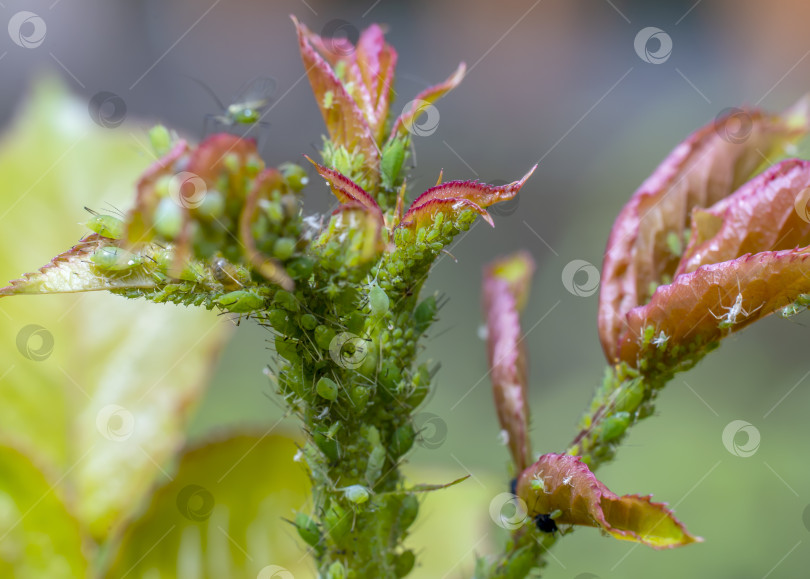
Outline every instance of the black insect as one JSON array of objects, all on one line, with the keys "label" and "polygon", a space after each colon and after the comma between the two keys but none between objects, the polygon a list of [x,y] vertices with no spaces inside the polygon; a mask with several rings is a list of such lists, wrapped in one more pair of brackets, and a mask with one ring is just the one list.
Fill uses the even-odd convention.
[{"label": "black insect", "polygon": [[542,532],[549,533],[553,533],[559,531],[555,521],[551,517],[549,514],[539,514],[534,517],[534,521],[538,529]]}]

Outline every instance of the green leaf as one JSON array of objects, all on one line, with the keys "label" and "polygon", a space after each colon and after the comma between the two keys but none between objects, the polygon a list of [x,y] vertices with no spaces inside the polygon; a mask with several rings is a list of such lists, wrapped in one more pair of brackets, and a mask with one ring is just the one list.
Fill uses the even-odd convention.
[{"label": "green leaf", "polygon": [[[175,306],[128,302],[116,296],[96,293],[89,295],[24,296],[0,300],[0,338],[5,355],[0,363],[0,441],[14,441],[33,461],[56,473],[61,488],[70,486],[74,510],[85,530],[101,541],[130,515],[156,479],[165,479],[164,470],[184,441],[184,428],[208,380],[211,366],[231,327],[209,312],[184,310]],[[115,130],[98,128],[89,118],[86,105],[67,95],[63,87],[51,80],[39,84],[0,149],[0,168],[8,194],[0,198],[0,246],[7,248],[0,264],[0,278],[11,279],[35,263],[47,263],[54,248],[85,233],[85,207],[123,207],[131,198],[134,182],[151,160],[142,154],[140,144],[148,142],[145,132],[127,123]],[[76,257],[76,267],[90,267]]]},{"label": "green leaf", "polygon": [[235,436],[193,449],[182,457],[177,474],[173,480],[155,492],[147,511],[125,531],[119,551],[108,573],[109,577],[141,577],[158,572],[160,577],[222,577],[254,579],[267,567],[276,566],[287,570],[295,576],[305,576],[307,556],[296,529],[283,519],[295,521],[296,511],[305,503],[309,485],[303,469],[292,461],[297,449],[291,439],[266,433],[262,436],[247,435]]},{"label": "green leaf", "polygon": [[54,482],[47,479],[28,457],[12,447],[0,445],[0,576],[22,579],[45,577],[56,578],[86,576],[88,564],[82,553],[82,543],[77,520],[67,509],[60,492],[53,490]]}]

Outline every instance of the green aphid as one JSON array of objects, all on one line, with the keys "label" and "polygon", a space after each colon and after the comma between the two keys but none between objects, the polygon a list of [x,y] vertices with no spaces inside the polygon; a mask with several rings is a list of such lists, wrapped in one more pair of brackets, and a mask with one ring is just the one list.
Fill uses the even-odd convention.
[{"label": "green aphid", "polygon": [[246,313],[258,310],[263,308],[265,304],[265,298],[254,292],[247,290],[238,290],[222,295],[214,301],[222,307],[232,313]]},{"label": "green aphid", "polygon": [[308,174],[306,172],[302,167],[296,164],[287,162],[279,166],[285,181],[292,190],[296,192],[300,191],[308,184],[309,180]]},{"label": "green aphid", "polygon": [[327,110],[331,108],[333,103],[334,95],[333,91],[329,90],[324,93],[322,104],[322,108]]},{"label": "green aphid", "polygon": [[352,485],[343,489],[344,495],[349,501],[355,504],[361,504],[367,502],[370,496],[370,493],[368,489],[361,485]]},{"label": "green aphid", "polygon": [[340,561],[335,561],[328,567],[327,572],[326,579],[346,579],[347,576],[345,568]]},{"label": "green aphid", "polygon": [[413,316],[416,323],[416,330],[420,333],[427,329],[427,328],[435,319],[436,314],[438,310],[438,305],[435,296],[431,295],[418,304],[414,312]]},{"label": "green aphid", "polygon": [[120,219],[116,217],[97,213],[86,207],[85,208],[93,216],[84,224],[87,228],[103,237],[116,240],[122,238],[124,230],[124,222]]},{"label": "green aphid", "polygon": [[183,221],[183,211],[179,205],[172,199],[168,197],[161,199],[158,205],[153,216],[155,229],[158,234],[165,239],[172,240],[176,239],[179,235],[182,229]]},{"label": "green aphid", "polygon": [[316,390],[319,396],[330,401],[336,401],[338,394],[338,388],[336,383],[332,380],[326,377],[321,377],[316,384]]},{"label": "green aphid", "polygon": [[195,283],[202,283],[206,277],[205,267],[201,263],[194,261],[190,261],[184,266],[179,275],[179,279]]},{"label": "green aphid", "polygon": [[377,444],[372,449],[369,455],[365,473],[366,481],[373,487],[382,474],[386,459],[386,455],[385,448],[381,445]]},{"label": "green aphid", "polygon": [[415,564],[415,553],[411,550],[405,550],[397,555],[394,564],[395,572],[398,578],[406,577],[412,570]]},{"label": "green aphid", "polygon": [[325,534],[333,541],[338,541],[344,537],[351,527],[353,519],[351,515],[337,503],[333,502],[326,512],[323,517],[323,522]]},{"label": "green aphid", "polygon": [[390,306],[390,302],[389,298],[384,290],[376,284],[373,284],[368,295],[369,303],[369,307],[373,316],[378,317],[385,315],[388,311]]},{"label": "green aphid", "polygon": [[604,420],[601,426],[601,430],[599,436],[600,441],[604,443],[610,442],[617,439],[625,432],[631,421],[631,415],[627,412],[618,412]]},{"label": "green aphid", "polygon": [[287,260],[292,256],[295,250],[296,240],[288,237],[281,237],[275,241],[273,248],[273,255],[280,260]]},{"label": "green aphid", "polygon": [[407,151],[407,139],[396,137],[386,143],[383,148],[380,166],[383,188],[392,189],[396,186]]},{"label": "green aphid", "polygon": [[150,143],[157,157],[162,157],[170,151],[172,144],[172,136],[168,129],[162,125],[155,125],[148,133]]},{"label": "green aphid", "polygon": [[224,125],[248,125],[258,123],[261,119],[263,112],[271,102],[271,97],[275,92],[277,85],[276,81],[271,78],[263,77],[257,77],[247,84],[236,96],[233,103],[226,107],[207,85],[196,79],[191,79],[198,83],[210,94],[223,110],[223,114],[214,117]]},{"label": "green aphid", "polygon": [[415,495],[411,494],[407,494],[402,500],[400,507],[398,518],[398,524],[401,531],[404,531],[410,527],[417,518],[419,507],[419,502]]},{"label": "green aphid", "polygon": [[680,257],[683,252],[683,247],[682,243],[681,238],[677,233],[670,231],[667,235],[666,240],[667,246],[672,255],[676,257]]},{"label": "green aphid", "polygon": [[409,423],[401,426],[394,432],[392,450],[396,457],[400,457],[407,453],[413,445],[416,435],[413,428]]},{"label": "green aphid", "polygon": [[296,514],[294,523],[302,539],[311,546],[315,546],[321,541],[321,534],[317,525],[309,515],[300,512]]},{"label": "green aphid", "polygon": [[147,259],[142,256],[138,255],[116,246],[105,246],[95,251],[90,259],[95,266],[101,271],[113,273],[128,272],[144,264]]}]

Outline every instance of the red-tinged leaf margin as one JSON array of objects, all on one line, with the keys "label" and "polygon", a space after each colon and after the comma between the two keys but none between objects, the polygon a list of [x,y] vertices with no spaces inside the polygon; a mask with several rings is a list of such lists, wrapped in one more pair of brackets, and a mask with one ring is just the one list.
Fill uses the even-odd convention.
[{"label": "red-tinged leaf margin", "polygon": [[695,209],[692,217],[690,241],[678,267],[676,275],[694,271],[702,265],[732,260],[747,253],[782,250],[810,245],[810,222],[796,210],[796,201],[810,189],[810,161],[791,159],[777,164],[744,185],[733,194],[707,209]]},{"label": "red-tinged leaf margin", "polygon": [[554,518],[556,523],[597,527],[617,539],[637,542],[658,549],[674,548],[697,542],[702,542],[702,538],[691,535],[684,526],[663,503],[651,502],[651,496],[626,495],[619,497],[597,479],[580,457],[556,454],[545,454],[535,463],[521,473],[516,486],[516,494],[526,503],[529,516],[560,514]]},{"label": "red-tinged leaf margin", "polygon": [[[343,146],[351,153],[362,153],[364,157],[364,165],[368,172],[369,178],[375,186],[379,175],[380,153],[368,122],[355,101],[338,78],[328,63],[315,49],[310,40],[312,34],[305,25],[299,22],[295,17],[291,16],[298,33],[300,51],[312,89],[328,130],[332,142],[339,146]],[[325,109],[324,104],[327,93],[331,93],[331,106]]]},{"label": "red-tinged leaf margin", "polygon": [[[664,283],[664,276],[674,274],[681,256],[672,254],[667,238],[671,234],[681,236],[688,225],[692,208],[708,207],[730,194],[749,179],[765,158],[771,156],[787,143],[806,135],[810,126],[807,99],[803,99],[779,116],[769,115],[755,109],[735,109],[729,114],[697,130],[675,148],[633,195],[616,219],[608,241],[602,269],[598,321],[600,340],[607,358],[612,364],[618,357],[618,338],[622,331],[623,316],[633,308],[648,302],[650,284]],[[748,124],[747,134],[738,139],[733,124],[742,120]]]},{"label": "red-tinged leaf margin", "polygon": [[409,134],[408,130],[416,121],[421,114],[425,112],[426,104],[431,105],[460,84],[463,79],[466,72],[466,64],[462,61],[455,71],[443,82],[432,86],[419,93],[407,106],[407,107],[397,119],[394,123],[389,139],[390,140],[398,135],[407,137]]},{"label": "red-tinged leaf margin", "polygon": [[138,269],[125,276],[115,276],[107,277],[99,274],[95,269],[90,259],[94,252],[101,248],[116,245],[108,239],[95,234],[87,236],[69,250],[58,255],[47,264],[35,272],[24,274],[22,278],[10,281],[8,286],[0,288],[0,297],[27,294],[71,293],[108,290],[141,288],[146,289],[156,287],[156,282],[152,275]]},{"label": "red-tinged leaf margin", "polygon": [[[656,354],[660,357],[671,356],[675,359],[689,353],[697,353],[703,348],[794,302],[803,294],[810,293],[810,246],[800,249],[748,254],[735,260],[702,266],[693,272],[678,276],[672,284],[659,287],[648,304],[635,308],[625,315],[624,330],[619,341],[619,358],[634,367],[643,359]],[[661,337],[656,343],[650,337]]]},{"label": "red-tinged leaf margin", "polygon": [[432,187],[415,199],[405,214],[402,219],[402,226],[410,227],[414,225],[418,226],[439,211],[459,213],[463,209],[472,209],[481,215],[491,225],[495,225],[485,208],[499,202],[511,200],[520,190],[536,169],[536,164],[520,180],[500,186],[489,185],[475,181],[452,181]]},{"label": "red-tinged leaf margin", "polygon": [[487,327],[487,352],[496,410],[501,428],[507,435],[507,441],[517,472],[522,472],[528,465],[531,459],[530,443],[528,434],[529,422],[528,390],[528,362],[519,319],[520,302],[525,303],[535,265],[529,253],[524,251],[492,263],[484,269],[483,298]]},{"label": "red-tinged leaf margin", "polygon": [[268,168],[261,172],[256,178],[248,194],[240,217],[239,226],[240,241],[244,245],[246,254],[251,263],[263,277],[277,284],[287,291],[292,291],[294,287],[294,282],[288,275],[279,261],[263,254],[257,249],[251,228],[259,206],[259,200],[269,198],[272,191],[284,185],[284,178],[280,171],[274,168]]},{"label": "red-tinged leaf margin", "polygon": [[347,177],[336,171],[319,164],[305,154],[305,158],[314,165],[317,171],[326,181],[332,192],[341,203],[357,203],[365,207],[383,223],[384,222],[382,210],[372,196],[367,193],[364,189]]},{"label": "red-tinged leaf margin", "polygon": [[441,213],[455,216],[467,209],[471,210],[479,214],[489,225],[494,227],[494,222],[488,212],[477,204],[469,200],[465,199],[451,198],[453,199],[434,199],[422,204],[418,207],[408,211],[398,226],[413,229],[420,229],[424,224],[432,222],[436,214]]}]

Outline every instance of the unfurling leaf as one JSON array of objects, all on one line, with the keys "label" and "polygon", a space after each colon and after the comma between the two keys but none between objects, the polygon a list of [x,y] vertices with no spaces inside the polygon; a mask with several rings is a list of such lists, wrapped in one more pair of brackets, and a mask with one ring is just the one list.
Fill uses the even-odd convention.
[{"label": "unfurling leaf", "polygon": [[646,358],[656,357],[676,360],[699,355],[729,333],[740,330],[755,321],[798,300],[806,300],[804,296],[810,292],[810,246],[801,249],[749,254],[733,260],[699,267],[695,272],[678,275],[672,284],[659,287],[648,304],[633,309],[626,315],[624,329],[618,344],[618,358],[635,367]]},{"label": "unfurling leaf", "polygon": [[580,457],[554,454],[546,454],[522,473],[518,479],[516,493],[526,504],[530,517],[551,516],[555,523],[597,527],[617,539],[638,542],[656,549],[679,547],[703,540],[690,534],[683,525],[663,503],[652,502],[650,496],[627,495],[621,496],[616,495],[597,479]]},{"label": "unfurling leaf", "polygon": [[693,213],[689,243],[675,275],[694,271],[702,265],[732,260],[747,253],[784,250],[810,245],[810,219],[797,211],[796,205],[810,190],[810,161],[794,160],[781,162],[745,184],[733,194],[707,209],[696,209]]},{"label": "unfurling leaf", "polygon": [[379,177],[379,149],[368,120],[355,99],[349,94],[344,84],[329,64],[313,45],[312,38],[320,38],[311,33],[306,26],[293,17],[298,34],[301,55],[314,94],[328,131],[331,140],[335,146],[344,148],[351,155],[362,155],[364,159],[365,176],[372,190],[376,185]]},{"label": "unfurling leaf", "polygon": [[528,436],[529,414],[527,388],[528,376],[527,359],[519,319],[519,311],[526,300],[535,266],[532,257],[526,252],[521,252],[512,256],[498,260],[485,269],[483,293],[487,325],[487,350],[495,404],[501,428],[506,434],[508,444],[517,472],[521,472],[528,466],[531,454]]},{"label": "unfurling leaf", "polygon": [[[740,110],[734,115],[725,117],[696,131],[677,147],[639,188],[621,212],[614,224],[606,249],[603,267],[599,309],[599,334],[608,361],[613,362],[618,358],[618,338],[623,329],[623,316],[633,308],[646,303],[658,285],[670,282],[681,258],[678,249],[683,246],[682,237],[690,225],[690,214],[694,208],[706,208],[728,196],[749,179],[766,158],[778,155],[784,146],[808,133],[807,104],[803,101],[779,116],[770,115],[758,110]],[[738,135],[734,132],[733,123],[745,120],[746,134]]]}]

